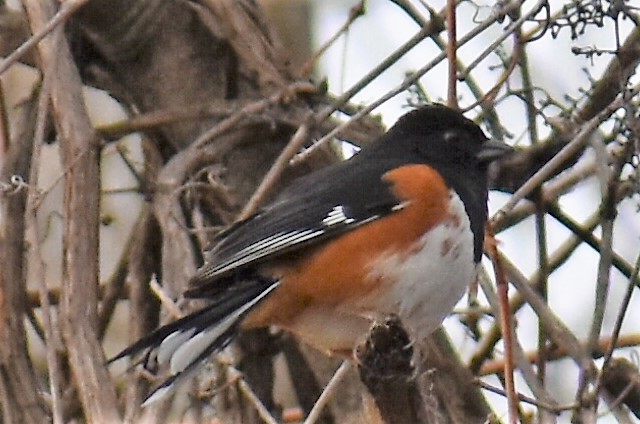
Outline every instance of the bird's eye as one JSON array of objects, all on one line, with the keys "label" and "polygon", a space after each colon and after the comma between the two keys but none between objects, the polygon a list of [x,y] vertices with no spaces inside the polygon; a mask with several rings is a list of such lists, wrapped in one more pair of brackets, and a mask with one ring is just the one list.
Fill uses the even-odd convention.
[{"label": "bird's eye", "polygon": [[460,138],[460,133],[457,131],[445,131],[443,135],[444,140],[448,143],[452,143],[459,142]]},{"label": "bird's eye", "polygon": [[472,141],[465,131],[449,130],[441,133],[441,137],[445,140],[443,144],[444,152],[448,160],[456,163],[465,164],[469,163],[473,158],[471,145]]}]

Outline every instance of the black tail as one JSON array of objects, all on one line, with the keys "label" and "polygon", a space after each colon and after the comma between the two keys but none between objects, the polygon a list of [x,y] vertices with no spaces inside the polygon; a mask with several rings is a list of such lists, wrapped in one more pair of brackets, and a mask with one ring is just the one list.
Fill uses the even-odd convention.
[{"label": "black tail", "polygon": [[207,358],[227,346],[237,332],[239,323],[244,316],[279,285],[278,281],[253,280],[237,285],[235,289],[221,294],[209,305],[200,310],[162,327],[128,347],[107,362],[110,363],[142,351],[148,350],[142,362],[146,368],[154,368],[153,363],[159,365],[168,364],[171,376],[152,391],[144,402],[145,406],[160,399],[169,393]]}]

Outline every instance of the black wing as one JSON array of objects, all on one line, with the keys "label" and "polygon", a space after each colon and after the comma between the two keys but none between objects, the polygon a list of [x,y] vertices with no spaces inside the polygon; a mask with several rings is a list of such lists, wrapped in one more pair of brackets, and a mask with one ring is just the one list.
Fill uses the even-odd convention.
[{"label": "black wing", "polygon": [[382,179],[383,174],[399,164],[387,160],[373,161],[360,161],[358,156],[297,180],[269,206],[252,217],[233,226],[222,234],[221,240],[210,253],[210,260],[193,278],[191,282],[193,289],[187,292],[187,296],[198,297],[201,292],[211,293],[201,285],[208,285],[233,273],[248,269],[268,259],[282,255],[304,246],[309,246],[343,233],[348,230],[386,215],[402,207],[402,202],[393,195],[388,182]]}]

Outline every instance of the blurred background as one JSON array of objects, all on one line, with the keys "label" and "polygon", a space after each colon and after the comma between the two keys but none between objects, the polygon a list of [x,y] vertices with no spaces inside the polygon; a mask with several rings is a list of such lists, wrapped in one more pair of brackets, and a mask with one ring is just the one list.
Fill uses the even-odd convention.
[{"label": "blurred background", "polygon": [[[540,326],[539,314],[528,297],[510,286],[512,304],[521,303],[512,320],[518,342],[539,377],[540,387],[557,410],[545,415],[531,403],[521,402],[521,422],[587,422],[577,406],[592,390],[598,406],[591,415],[598,423],[637,422],[638,410],[623,397],[639,389],[637,345],[640,341],[640,306],[637,265],[640,249],[638,174],[638,77],[635,72],[640,56],[639,3],[631,1],[555,0],[514,2],[461,1],[456,6],[457,40],[468,40],[456,50],[458,79],[456,102],[468,118],[477,119],[488,135],[504,140],[524,152],[522,162],[498,169],[489,203],[491,217],[508,203],[516,189],[591,122],[595,125],[584,146],[547,178],[535,197],[520,201],[507,218],[496,216],[498,248],[528,282],[538,282],[535,289],[550,314],[573,336],[600,373],[612,336],[618,341],[613,354],[632,365],[626,394],[600,395],[598,377],[584,379],[584,364]],[[279,71],[290,81],[310,81],[318,88],[318,95],[299,108],[319,114],[355,86],[361,86],[340,105],[332,109],[325,127],[318,126],[310,144],[364,109],[366,120],[332,138],[332,153],[345,158],[358,150],[358,134],[375,134],[422,101],[446,103],[452,79],[446,54],[447,30],[425,34],[405,52],[400,49],[429,22],[444,25],[445,0],[302,1],[264,0],[238,2],[239,8],[260,10],[260,21],[274,36],[266,43],[287,57]],[[154,85],[192,74],[136,54],[103,48],[118,25],[131,29],[162,5],[132,2],[130,22],[99,26],[96,16],[71,13],[65,33],[82,80],[81,92],[91,124],[101,133],[100,164],[98,312],[114,280],[123,280],[100,341],[108,358],[124,347],[135,332],[129,327],[139,315],[130,315],[126,258],[142,215],[158,205],[144,183],[150,160],[144,143],[172,145],[171,154],[160,148],[160,170],[199,135],[239,110],[245,103],[232,103],[228,94],[214,99],[214,112],[190,111],[187,93],[174,106]],[[34,193],[37,228],[27,240],[24,280],[27,309],[25,320],[29,357],[41,388],[51,385],[50,335],[43,334],[42,287],[52,294],[52,324],[55,329],[61,319],[55,304],[63,298],[65,217],[70,215],[65,202],[65,162],[61,157],[60,116],[54,110],[44,124],[37,163],[37,186],[32,185],[28,176],[10,172],[10,144],[34,139],[15,137],[25,121],[33,121],[46,63],[33,47],[1,75],[5,122],[9,123],[0,158],[4,197],[0,220],[10,221],[9,193],[29,189]],[[505,347],[496,332],[496,309],[489,301],[496,292],[482,284],[462,300],[444,325],[454,348],[484,383],[502,389],[501,367]],[[249,60],[247,54],[235,45],[244,36],[228,29],[237,24],[233,2],[188,2],[192,19],[236,51],[238,64]],[[23,27],[36,28],[31,3],[7,2],[2,19],[2,53],[6,57],[29,38]],[[190,210],[187,234],[206,246],[203,228],[224,226],[233,214],[201,218],[192,206],[204,203],[185,189],[175,196]],[[285,360],[280,353],[274,402],[284,411],[306,410],[294,394],[296,375],[287,375]],[[254,83],[255,93],[237,99],[256,101],[274,90],[255,67],[238,70],[239,92]],[[186,414],[193,386],[181,394],[176,421],[204,422],[216,413]],[[203,59],[167,41],[169,36],[157,40],[187,68]],[[65,398],[64,421],[76,416],[91,423],[87,402]],[[498,420],[507,421],[507,402],[504,395],[482,390]],[[125,363],[110,368],[121,404],[126,402]],[[516,390],[525,396],[543,401],[520,372],[516,372]],[[187,130],[171,128],[180,117],[180,113],[197,115],[197,128]],[[177,253],[183,246],[168,235],[159,217],[163,253],[175,243]],[[610,115],[597,116],[624,91],[629,95]],[[130,405],[124,417],[143,422],[144,413]],[[59,368],[68,375],[67,354],[59,347]],[[492,262],[485,257],[486,283],[494,283]],[[293,132],[289,128],[272,136],[286,143]],[[362,80],[392,55],[398,55],[368,80]],[[295,128],[302,114],[295,112],[286,124]],[[126,84],[157,95],[149,100]],[[165,263],[151,273],[167,278]],[[156,107],[169,115],[168,122],[153,114]],[[129,121],[139,116],[150,118],[151,124]],[[616,213],[611,217],[602,212],[611,203]],[[166,293],[177,300],[178,283]],[[190,265],[195,268],[201,260],[196,252]],[[142,80],[121,76],[130,72]],[[211,57],[224,54],[212,48]],[[72,2],[51,3],[57,8]],[[240,202],[229,209],[237,213]],[[631,292],[628,306],[623,300]]]}]

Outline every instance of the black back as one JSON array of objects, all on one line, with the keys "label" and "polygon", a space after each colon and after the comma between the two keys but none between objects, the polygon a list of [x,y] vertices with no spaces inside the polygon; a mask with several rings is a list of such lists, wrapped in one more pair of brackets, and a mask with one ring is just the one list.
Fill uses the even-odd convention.
[{"label": "black back", "polygon": [[[400,201],[390,192],[388,184],[380,178],[388,171],[407,164],[426,164],[437,170],[443,177],[448,186],[456,191],[464,203],[475,239],[474,251],[476,262],[481,258],[485,223],[487,216],[487,191],[486,174],[488,163],[477,158],[487,139],[480,128],[458,112],[441,105],[428,105],[405,114],[389,131],[349,160],[325,168],[296,180],[276,198],[274,202],[250,218],[234,225],[220,235],[219,242],[211,252],[210,260],[191,281],[194,286],[211,283],[215,280],[243,270],[250,272],[254,266],[266,260],[338,235],[350,229],[392,213]],[[341,213],[342,218],[327,226],[326,218],[332,213]],[[196,295],[200,290],[190,293]]]}]

